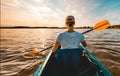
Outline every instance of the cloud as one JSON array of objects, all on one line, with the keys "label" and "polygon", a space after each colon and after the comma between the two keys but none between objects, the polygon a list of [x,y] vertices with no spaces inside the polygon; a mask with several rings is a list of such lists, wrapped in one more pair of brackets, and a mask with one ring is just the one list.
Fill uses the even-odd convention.
[{"label": "cloud", "polygon": [[[64,20],[67,15],[74,15],[76,19],[76,25],[79,26],[87,25],[88,27],[89,25],[91,26],[97,22],[103,19],[108,19],[113,23],[111,24],[115,24],[119,23],[120,17],[120,15],[117,14],[120,13],[118,6],[120,5],[120,3],[117,2],[116,4],[115,1],[113,5],[109,4],[112,2],[110,1],[106,3],[104,2],[106,1],[102,0],[98,2],[98,0],[90,0],[92,1],[86,0],[3,0],[1,1],[2,9],[2,19],[5,19],[2,21],[9,21],[11,24],[16,21],[18,22],[18,24],[22,22],[23,25],[24,23],[30,25],[30,24],[36,26],[35,23],[36,21],[36,24],[43,26],[42,24],[46,25],[55,26],[64,26]],[[5,23],[3,22],[2,22],[3,24]]]}]

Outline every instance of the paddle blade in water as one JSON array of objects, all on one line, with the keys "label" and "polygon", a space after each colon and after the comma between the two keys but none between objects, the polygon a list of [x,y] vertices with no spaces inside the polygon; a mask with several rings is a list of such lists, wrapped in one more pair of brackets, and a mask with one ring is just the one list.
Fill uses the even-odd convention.
[{"label": "paddle blade in water", "polygon": [[108,20],[104,20],[96,24],[95,25],[93,28],[95,30],[102,30],[108,28],[110,26],[110,22],[109,24]]},{"label": "paddle blade in water", "polygon": [[28,53],[30,54],[38,54],[39,52],[39,50],[33,50]]},{"label": "paddle blade in water", "polygon": [[38,55],[39,54],[39,50],[37,49],[32,49],[34,50],[29,50],[31,51],[24,53],[27,55],[32,55],[30,56]]}]

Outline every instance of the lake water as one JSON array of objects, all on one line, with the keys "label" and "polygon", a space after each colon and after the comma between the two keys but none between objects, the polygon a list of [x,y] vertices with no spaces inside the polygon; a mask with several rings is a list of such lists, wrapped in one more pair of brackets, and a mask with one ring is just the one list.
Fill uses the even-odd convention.
[{"label": "lake water", "polygon": [[[65,29],[0,29],[1,33],[0,44],[0,76],[32,76],[35,71],[39,65],[45,58],[45,57],[50,50],[51,49],[41,52],[40,56],[35,56],[29,57],[23,56],[23,54],[31,49],[37,48],[35,49],[41,50],[53,44],[56,38],[59,33],[65,31]],[[108,29],[107,30],[97,31],[92,31],[86,34],[85,35],[88,46],[87,45],[88,50],[90,50],[103,64],[108,69],[112,72],[114,76],[119,76],[120,74],[120,30]],[[82,32],[86,31],[88,29],[76,29],[77,31]]]}]

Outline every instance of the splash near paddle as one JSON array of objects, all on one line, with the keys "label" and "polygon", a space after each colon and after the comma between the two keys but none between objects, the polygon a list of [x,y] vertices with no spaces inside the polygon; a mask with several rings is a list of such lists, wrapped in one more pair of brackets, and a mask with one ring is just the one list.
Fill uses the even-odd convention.
[{"label": "splash near paddle", "polygon": [[95,24],[96,25],[92,28],[95,30],[102,30],[109,27],[110,26],[110,22],[109,24],[108,20],[104,20],[100,22]]}]

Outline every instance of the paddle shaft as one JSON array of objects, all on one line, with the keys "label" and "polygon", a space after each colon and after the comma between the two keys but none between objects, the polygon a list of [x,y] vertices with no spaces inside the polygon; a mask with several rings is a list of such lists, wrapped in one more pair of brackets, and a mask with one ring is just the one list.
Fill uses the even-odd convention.
[{"label": "paddle shaft", "polygon": [[38,52],[42,52],[53,47],[53,46],[54,45],[50,46]]},{"label": "paddle shaft", "polygon": [[90,29],[82,33],[83,34],[87,33],[95,29]]}]

